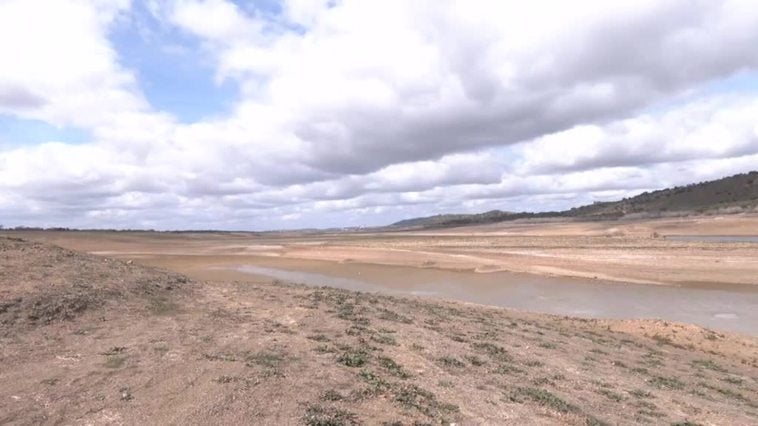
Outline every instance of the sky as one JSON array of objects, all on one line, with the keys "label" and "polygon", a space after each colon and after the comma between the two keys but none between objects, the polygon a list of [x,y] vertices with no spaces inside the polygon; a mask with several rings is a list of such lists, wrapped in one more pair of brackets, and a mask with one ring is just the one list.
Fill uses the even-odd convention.
[{"label": "sky", "polygon": [[588,1],[306,0],[0,0],[0,225],[87,228],[200,229],[253,230],[384,225],[406,218],[444,213],[556,210],[634,195],[649,190],[703,181],[758,169],[758,8],[753,0]]}]

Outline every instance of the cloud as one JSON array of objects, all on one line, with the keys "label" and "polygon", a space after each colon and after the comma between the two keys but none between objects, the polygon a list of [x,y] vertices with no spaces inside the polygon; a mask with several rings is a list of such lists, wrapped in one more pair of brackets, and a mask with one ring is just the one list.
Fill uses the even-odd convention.
[{"label": "cloud", "polygon": [[5,86],[0,86],[0,110],[22,110],[38,108],[44,105],[46,101],[43,97],[23,87]]},{"label": "cloud", "polygon": [[181,123],[168,111],[157,110],[140,91],[139,70],[127,68],[108,37],[134,13],[131,1],[8,0],[0,4],[0,55],[6,59],[0,74],[0,114],[85,129],[93,140],[79,146],[51,143],[0,149],[0,221],[84,226],[209,227],[247,228],[386,223],[410,215],[489,209],[532,210],[563,208],[597,199],[749,170],[758,150],[755,93],[709,93],[704,86],[741,74],[758,80],[758,10],[748,1],[529,2],[453,1],[285,1],[277,12],[221,0],[146,1],[145,7],[165,28],[150,36],[177,47],[188,37],[201,48],[185,52],[204,67],[210,61],[216,83],[232,81],[240,92],[230,111],[191,123]]},{"label": "cloud", "polygon": [[599,167],[645,165],[656,163],[675,162],[697,159],[724,158],[738,157],[758,153],[758,128],[753,117],[758,117],[758,101],[753,97],[714,97],[692,102],[658,116],[645,114],[600,125],[585,124],[544,136],[523,145],[522,152],[524,163],[519,171],[522,175],[591,169]]}]

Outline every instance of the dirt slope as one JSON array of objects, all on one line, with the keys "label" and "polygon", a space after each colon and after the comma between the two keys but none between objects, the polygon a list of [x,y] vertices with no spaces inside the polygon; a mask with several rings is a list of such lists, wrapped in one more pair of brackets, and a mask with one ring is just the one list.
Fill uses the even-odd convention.
[{"label": "dirt slope", "polygon": [[237,283],[189,282],[181,276],[105,258],[79,254],[53,246],[0,238],[0,424],[297,424],[320,425],[357,424],[670,424],[685,421],[707,424],[756,424],[758,418],[758,342],[752,338],[711,332],[695,327],[657,322],[592,321],[530,314],[449,302],[383,296],[277,283]]}]

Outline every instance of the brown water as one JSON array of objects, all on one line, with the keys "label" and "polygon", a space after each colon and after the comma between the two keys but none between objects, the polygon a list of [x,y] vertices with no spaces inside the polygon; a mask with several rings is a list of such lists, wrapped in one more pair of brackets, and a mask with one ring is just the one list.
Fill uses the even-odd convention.
[{"label": "brown water", "polygon": [[315,286],[329,286],[352,290],[394,294],[427,296],[464,301],[536,312],[584,317],[625,319],[654,318],[695,324],[714,329],[758,335],[758,286],[735,286],[727,288],[699,288],[620,283],[566,278],[558,278],[503,272],[485,273],[458,272],[433,269],[356,264],[344,264],[327,268],[310,267],[306,270],[248,264],[235,267],[238,272]]}]

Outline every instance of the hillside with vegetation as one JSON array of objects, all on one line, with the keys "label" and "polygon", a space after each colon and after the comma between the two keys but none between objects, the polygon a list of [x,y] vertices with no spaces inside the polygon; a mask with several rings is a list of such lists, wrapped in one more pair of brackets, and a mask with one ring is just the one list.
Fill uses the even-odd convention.
[{"label": "hillside with vegetation", "polygon": [[559,212],[541,212],[537,213],[527,212],[515,213],[496,210],[478,214],[446,214],[403,220],[389,226],[398,228],[417,227],[447,227],[486,224],[526,218],[571,218],[592,220],[597,219],[618,219],[634,217],[655,217],[673,214],[701,214],[713,212],[724,213],[738,213],[758,211],[758,170],[747,173],[735,175],[721,179],[643,193],[636,196],[612,202],[600,202]]}]

